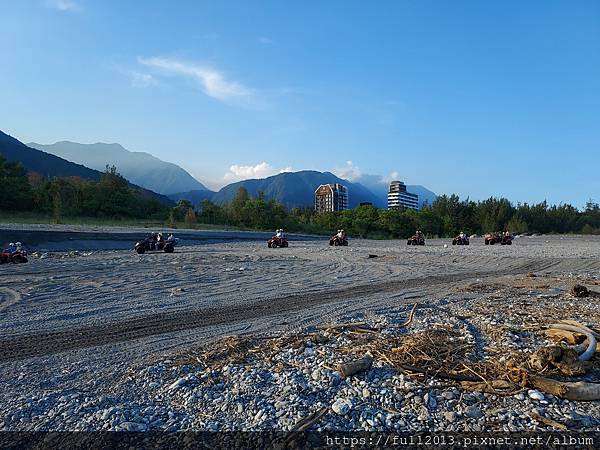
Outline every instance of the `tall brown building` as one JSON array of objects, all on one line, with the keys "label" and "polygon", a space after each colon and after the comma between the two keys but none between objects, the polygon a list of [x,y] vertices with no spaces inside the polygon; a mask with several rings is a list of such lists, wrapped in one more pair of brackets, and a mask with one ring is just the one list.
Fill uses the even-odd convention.
[{"label": "tall brown building", "polygon": [[321,185],[315,190],[315,211],[319,213],[341,211],[348,209],[348,188],[345,186],[338,183],[332,183]]}]

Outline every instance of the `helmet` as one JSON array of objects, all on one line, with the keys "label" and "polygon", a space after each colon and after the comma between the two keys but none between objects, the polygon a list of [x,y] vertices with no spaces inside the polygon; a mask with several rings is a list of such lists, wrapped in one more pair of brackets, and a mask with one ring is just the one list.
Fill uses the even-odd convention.
[{"label": "helmet", "polygon": [[16,244],[12,242],[8,244],[10,245],[8,246],[13,246]]}]

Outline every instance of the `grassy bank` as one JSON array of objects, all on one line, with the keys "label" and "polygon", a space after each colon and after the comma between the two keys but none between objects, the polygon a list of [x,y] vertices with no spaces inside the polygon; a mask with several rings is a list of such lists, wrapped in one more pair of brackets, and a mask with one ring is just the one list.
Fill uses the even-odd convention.
[{"label": "grassy bank", "polygon": [[[225,225],[208,224],[196,223],[191,225],[178,221],[170,225],[165,221],[134,219],[123,219],[90,217],[63,217],[58,224],[70,225],[82,225],[112,227],[129,227],[155,229],[168,228],[172,225],[177,229],[212,230],[226,230],[249,231],[249,229],[240,227],[236,227]],[[57,224],[57,223],[52,215],[32,212],[6,212],[0,211],[0,224]]]}]

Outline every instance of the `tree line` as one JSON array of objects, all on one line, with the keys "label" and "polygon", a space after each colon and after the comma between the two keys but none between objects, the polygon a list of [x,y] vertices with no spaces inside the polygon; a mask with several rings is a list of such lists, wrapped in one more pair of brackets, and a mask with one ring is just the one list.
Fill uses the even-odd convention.
[{"label": "tree line", "polygon": [[[545,202],[534,204],[514,204],[504,198],[491,198],[482,201],[462,200],[456,195],[441,195],[433,204],[418,211],[402,208],[388,210],[366,205],[340,212],[318,214],[311,208],[295,208],[288,210],[275,200],[266,200],[262,194],[255,198],[249,195],[246,189],[242,187],[230,204],[218,205],[206,200],[198,205],[195,212],[196,220],[201,223],[226,225],[253,229],[272,230],[283,227],[289,231],[313,233],[331,233],[338,229],[344,229],[349,235],[374,238],[407,238],[419,229],[430,237],[452,237],[463,231],[469,234],[482,234],[495,231],[510,231],[514,233],[571,233],[600,234],[600,206],[590,200],[582,211],[571,205],[549,205]],[[180,209],[184,210],[192,204],[180,203]]]},{"label": "tree line", "polygon": [[28,173],[19,162],[8,161],[0,154],[0,209],[11,211],[30,211],[53,216],[57,223],[64,217],[92,217],[122,219],[139,219],[146,218],[164,220],[169,212],[169,206],[149,196],[141,190],[131,187],[125,178],[120,175],[115,167],[108,167],[99,181],[84,180],[78,177],[57,177],[51,178],[43,177],[36,173]]},{"label": "tree line", "polygon": [[280,228],[293,232],[327,234],[343,228],[349,235],[374,238],[406,238],[419,229],[430,237],[451,237],[463,231],[469,234],[482,234],[487,232],[508,230],[514,233],[569,233],[600,234],[600,205],[590,200],[582,211],[569,204],[549,205],[545,202],[534,204],[514,204],[504,198],[491,198],[482,201],[462,200],[456,195],[441,195],[433,204],[418,211],[403,208],[388,210],[366,205],[340,212],[318,214],[311,208],[286,208],[276,200],[267,200],[262,192],[256,197],[250,196],[245,188],[241,187],[234,198],[227,204],[219,205],[206,200],[195,206],[185,199],[173,207],[165,204],[130,186],[114,167],[107,167],[100,181],[89,181],[74,177],[46,178],[34,173],[28,173],[19,162],[7,162],[0,154],[0,209],[11,211],[33,211],[50,215],[58,222],[64,217],[93,217],[117,219],[145,219],[162,221],[171,226],[184,222],[188,227],[203,224],[224,225],[255,230],[273,230]]}]

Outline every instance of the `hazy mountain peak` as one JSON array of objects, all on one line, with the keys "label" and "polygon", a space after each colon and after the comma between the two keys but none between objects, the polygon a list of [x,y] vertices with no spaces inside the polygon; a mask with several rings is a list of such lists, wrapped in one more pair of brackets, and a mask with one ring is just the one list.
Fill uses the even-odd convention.
[{"label": "hazy mountain peak", "polygon": [[105,143],[99,142],[92,144],[83,144],[65,140],[48,145],[44,145],[30,142],[29,146],[60,157],[73,162],[78,163],[97,170],[103,170],[108,165],[115,165],[120,173],[131,182],[150,190],[166,195],[178,192],[197,190],[208,190],[205,186],[176,164],[163,161],[147,152],[135,152],[127,150],[120,143]]}]

